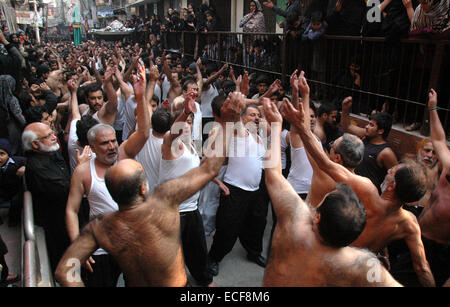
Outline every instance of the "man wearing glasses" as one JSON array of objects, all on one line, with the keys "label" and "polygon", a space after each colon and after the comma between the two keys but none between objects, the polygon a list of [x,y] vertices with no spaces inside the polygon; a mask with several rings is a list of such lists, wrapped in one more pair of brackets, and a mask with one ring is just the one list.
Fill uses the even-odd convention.
[{"label": "man wearing glasses", "polygon": [[57,138],[50,126],[39,122],[35,122],[27,126],[22,135],[22,139],[23,147],[27,157],[27,161],[25,175],[27,186],[33,197],[33,203],[35,223],[44,228],[48,252],[52,271],[55,270],[59,260],[70,243],[65,226],[65,206],[69,192],[70,182],[70,172],[62,156],[59,151],[60,146]]}]

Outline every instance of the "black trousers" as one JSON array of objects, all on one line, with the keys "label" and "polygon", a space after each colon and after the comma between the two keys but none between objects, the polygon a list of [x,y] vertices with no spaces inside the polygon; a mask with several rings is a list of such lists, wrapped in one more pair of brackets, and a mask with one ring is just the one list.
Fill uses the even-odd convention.
[{"label": "black trousers", "polygon": [[195,211],[180,212],[180,231],[185,263],[190,273],[200,286],[208,286],[213,280],[213,276],[208,271],[208,255],[206,239],[202,219],[198,209],[194,210]]},{"label": "black trousers", "polygon": [[263,238],[267,214],[268,202],[260,201],[266,199],[260,190],[254,191],[246,191],[234,186],[224,183],[230,191],[230,195],[226,196],[221,193],[220,201],[216,217],[216,230],[209,255],[212,260],[220,262],[232,249],[238,237],[241,243],[249,255],[256,256],[261,254],[263,246]]},{"label": "black trousers", "polygon": [[87,287],[116,287],[117,285],[118,279],[121,273],[121,270],[116,260],[109,254],[103,255],[93,255],[92,257],[96,263],[90,265],[93,269],[93,273],[89,272],[86,268],[82,270],[82,277],[83,281]]}]

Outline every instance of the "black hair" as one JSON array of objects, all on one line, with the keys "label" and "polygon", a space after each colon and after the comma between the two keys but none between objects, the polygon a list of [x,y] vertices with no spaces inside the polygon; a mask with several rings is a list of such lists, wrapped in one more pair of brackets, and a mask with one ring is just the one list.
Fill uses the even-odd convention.
[{"label": "black hair", "polygon": [[330,115],[333,111],[337,111],[337,107],[334,104],[330,103],[322,103],[319,108],[318,107],[317,117],[321,117],[324,114]]},{"label": "black hair", "polygon": [[336,183],[336,190],[327,195],[320,206],[317,208],[317,212],[320,213],[320,220],[318,224],[318,230],[320,235],[327,245],[339,248],[347,246],[356,240],[364,229],[366,222],[366,213],[364,208],[359,199],[351,188],[346,183]]},{"label": "black hair", "polygon": [[80,120],[76,123],[76,134],[78,138],[78,141],[82,147],[89,145],[88,139],[87,137],[87,133],[90,129],[91,128],[96,125],[100,122],[94,118],[90,115],[83,115]]},{"label": "black hair", "polygon": [[163,134],[170,130],[171,126],[171,116],[169,112],[165,109],[160,107],[156,109],[156,111],[152,114],[151,121],[152,125],[152,129],[156,132],[160,134]]},{"label": "black hair", "polygon": [[27,124],[30,124],[36,122],[41,122],[43,113],[49,113],[47,107],[38,105],[30,107],[25,111],[24,117],[26,118]]},{"label": "black hair", "polygon": [[370,116],[368,120],[373,120],[376,122],[377,126],[377,130],[381,130],[382,129],[384,130],[382,136],[383,139],[386,140],[391,130],[392,126],[392,116],[388,113],[384,112],[380,112]]},{"label": "black hair", "polygon": [[159,103],[159,97],[157,95],[153,95],[151,99],[152,100],[156,102],[158,105]]}]

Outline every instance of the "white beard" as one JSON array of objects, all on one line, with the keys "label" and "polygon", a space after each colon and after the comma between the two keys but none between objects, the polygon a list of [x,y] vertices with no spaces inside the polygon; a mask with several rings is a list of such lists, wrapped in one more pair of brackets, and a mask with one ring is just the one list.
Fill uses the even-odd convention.
[{"label": "white beard", "polygon": [[48,146],[45,145],[40,142],[39,143],[39,150],[43,152],[49,153],[58,151],[60,147],[59,145],[60,144],[56,142],[54,145]]}]

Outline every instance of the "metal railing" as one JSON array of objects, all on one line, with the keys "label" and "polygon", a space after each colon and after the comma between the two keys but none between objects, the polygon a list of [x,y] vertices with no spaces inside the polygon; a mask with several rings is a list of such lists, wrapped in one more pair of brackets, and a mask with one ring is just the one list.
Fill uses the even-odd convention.
[{"label": "metal railing", "polygon": [[415,123],[420,123],[422,135],[429,135],[429,115],[426,107],[429,89],[433,88],[438,92],[439,98],[438,104],[440,117],[445,130],[450,132],[450,94],[447,77],[450,71],[450,41],[410,38],[391,43],[380,37],[338,36],[325,35],[317,41],[301,41],[282,34],[270,33],[214,32],[206,33],[183,32],[179,33],[167,33],[163,43],[166,49],[181,49],[185,56],[195,58],[203,55],[219,64],[230,63],[238,75],[246,71],[266,74],[273,79],[279,78],[286,87],[291,73],[296,69],[305,71],[314,99],[333,102],[339,107],[343,98],[349,95],[353,96],[352,113],[369,115],[373,110],[390,112],[393,116],[394,121],[405,126]]},{"label": "metal railing", "polygon": [[44,286],[53,286],[53,280],[51,270],[46,271],[46,266],[42,264],[44,262],[48,263],[48,259],[40,259],[42,254],[46,257],[46,252],[42,253],[39,252],[39,240],[46,240],[36,235],[36,228],[34,222],[32,194],[28,190],[24,179],[24,185],[23,214],[22,226],[23,234],[22,265],[22,287],[38,287],[43,280],[43,275],[46,275],[45,279],[50,281]]}]

